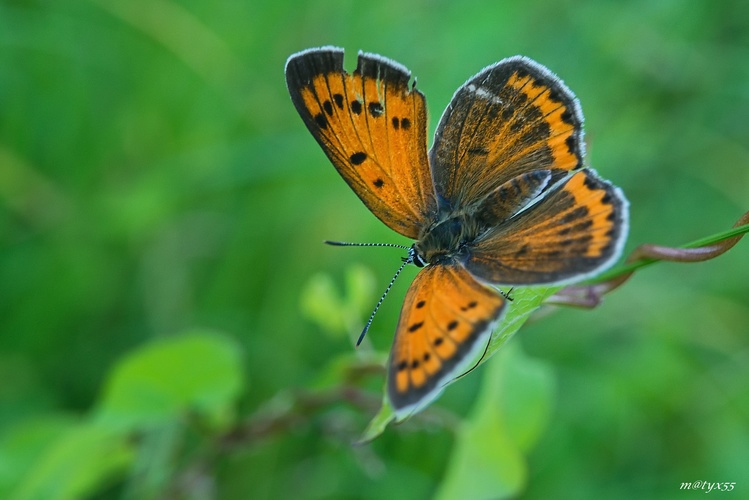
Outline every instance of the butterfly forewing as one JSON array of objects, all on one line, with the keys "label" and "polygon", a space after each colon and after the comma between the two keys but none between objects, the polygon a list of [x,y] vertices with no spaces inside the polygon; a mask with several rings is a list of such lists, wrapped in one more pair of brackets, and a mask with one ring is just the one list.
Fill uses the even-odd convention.
[{"label": "butterfly forewing", "polygon": [[486,347],[493,325],[503,313],[505,301],[496,291],[478,283],[461,265],[435,265],[424,268],[417,276],[408,291],[401,313],[389,362],[388,385],[389,399],[397,412],[408,412],[434,398],[445,383],[463,373],[467,366],[480,351]]},{"label": "butterfly forewing", "polygon": [[439,123],[430,157],[436,191],[449,204],[449,208],[456,209],[482,199],[500,185],[526,172],[537,170],[550,170],[552,174],[550,186],[574,169],[582,166],[582,114],[577,101],[571,91],[555,76],[544,67],[526,58],[515,56],[486,68],[468,81],[456,92]]},{"label": "butterfly forewing", "polygon": [[287,85],[293,101],[305,123],[341,175],[370,210],[387,225],[401,234],[416,239],[428,214],[434,210],[435,198],[427,157],[425,96],[409,86],[410,73],[400,65],[379,56],[360,53],[356,70],[350,75],[343,69],[343,50],[323,47],[306,51],[290,56],[286,66]]},{"label": "butterfly forewing", "polygon": [[488,232],[472,246],[466,266],[471,273],[490,283],[518,285],[550,284],[582,279],[611,265],[619,256],[626,236],[628,211],[627,202],[619,189],[599,178],[588,168],[574,174],[565,184],[555,188],[535,204]]}]

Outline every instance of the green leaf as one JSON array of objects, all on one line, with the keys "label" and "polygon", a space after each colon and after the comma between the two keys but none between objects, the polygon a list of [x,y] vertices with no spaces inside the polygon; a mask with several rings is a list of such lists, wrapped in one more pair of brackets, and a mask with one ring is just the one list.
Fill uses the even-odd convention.
[{"label": "green leaf", "polygon": [[340,294],[331,275],[321,273],[313,275],[303,287],[300,299],[301,310],[304,316],[319,326],[323,331],[336,336],[343,335],[358,335],[363,325],[361,321],[363,311],[370,309],[373,305],[374,278],[372,272],[364,266],[354,265],[346,269],[344,278],[345,284],[345,292]]},{"label": "green leaf", "polygon": [[562,286],[556,286],[552,287],[539,287],[517,288],[513,289],[510,296],[513,300],[508,302],[508,311],[494,332],[485,356],[481,362],[484,363],[504,345],[520,328],[528,319],[532,313],[536,311],[544,302],[547,299],[559,290],[563,288]]},{"label": "green leaf", "polygon": [[364,432],[357,442],[357,444],[363,444],[372,441],[381,434],[382,434],[389,423],[394,420],[395,416],[393,409],[387,397],[383,398],[383,403],[379,411],[367,426]]},{"label": "green leaf", "polygon": [[47,447],[22,480],[18,488],[10,498],[19,500],[34,499],[69,499],[86,497],[101,487],[109,479],[124,473],[133,461],[134,453],[131,446],[122,434],[111,428],[99,425],[87,423],[78,425],[63,433]]},{"label": "green leaf", "polygon": [[331,276],[324,273],[319,273],[310,277],[302,289],[300,300],[301,311],[305,317],[317,325],[325,332],[337,335],[344,334],[347,329],[342,311],[342,301]]},{"label": "green leaf", "polygon": [[[531,314],[541,306],[546,299],[563,287],[556,286],[554,287],[540,287],[514,288],[511,294],[512,301],[508,301],[507,311],[498,325],[495,329],[485,354],[478,364],[486,363],[517,331],[527,320]],[[397,416],[392,407],[387,401],[387,395],[385,395],[383,406],[375,418],[368,426],[361,440],[366,441],[373,439],[383,432],[387,424],[395,420],[400,421],[406,419],[409,415]],[[456,379],[445,384],[445,387],[460,379]],[[435,397],[439,397],[439,392]]]},{"label": "green leaf", "polygon": [[45,452],[47,448],[63,434],[78,424],[76,419],[69,415],[60,415],[52,414],[46,416],[28,419],[7,428],[0,437],[0,498],[9,498],[11,494],[18,486],[26,474]]},{"label": "green leaf", "polygon": [[517,343],[505,348],[500,355],[487,370],[481,392],[470,415],[460,426],[453,453],[447,468],[444,480],[439,488],[437,498],[444,499],[460,498],[489,499],[513,497],[521,493],[527,480],[527,464],[525,455],[535,444],[549,421],[552,400],[553,378],[551,371],[546,365],[525,357]]},{"label": "green leaf", "polygon": [[229,338],[201,331],[175,337],[159,340],[140,348],[123,359],[114,369],[106,385],[101,402],[96,413],[98,421],[126,429],[158,425],[189,412],[195,412],[217,426],[225,425],[231,413],[232,405],[242,389],[244,380],[239,349]]}]

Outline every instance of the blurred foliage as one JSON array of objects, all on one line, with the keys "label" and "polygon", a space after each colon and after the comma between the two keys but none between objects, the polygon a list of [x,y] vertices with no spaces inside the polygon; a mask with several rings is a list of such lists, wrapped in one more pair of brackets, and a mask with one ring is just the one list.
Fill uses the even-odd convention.
[{"label": "blurred foliage", "polygon": [[8,0],[0,3],[0,380],[0,498],[352,498],[408,498],[521,495],[528,497],[675,497],[681,482],[749,480],[749,273],[746,240],[717,260],[694,265],[660,264],[641,272],[594,311],[562,310],[524,327],[496,356],[453,386],[430,409],[365,445],[351,446],[379,407],[383,377],[381,362],[388,349],[402,296],[416,269],[407,269],[381,308],[363,347],[353,353],[352,342],[400,260],[397,249],[333,249],[320,244],[325,239],[408,243],[373,218],[335,173],[294,111],[284,85],[283,64],[291,52],[328,43],[347,48],[348,68],[353,68],[357,49],[380,53],[408,66],[428,100],[432,128],[456,88],[484,66],[516,53],[532,57],[559,74],[580,98],[585,115],[590,164],[624,190],[631,202],[630,250],[642,242],[675,245],[726,229],[748,208],[749,186],[749,3],[738,1],[559,1],[273,2]]}]

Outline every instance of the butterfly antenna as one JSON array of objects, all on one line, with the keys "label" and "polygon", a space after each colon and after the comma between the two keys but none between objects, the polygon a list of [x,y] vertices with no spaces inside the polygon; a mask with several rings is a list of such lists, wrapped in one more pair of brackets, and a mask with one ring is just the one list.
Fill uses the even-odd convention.
[{"label": "butterfly antenna", "polygon": [[356,343],[357,348],[363,340],[367,332],[370,327],[375,315],[394,283],[405,266],[413,262],[414,258],[411,252],[408,257],[404,259],[402,263],[391,280],[372,312],[366,325],[360,335]]},{"label": "butterfly antenna", "polygon": [[345,242],[333,241],[325,240],[324,243],[333,246],[346,246],[369,247],[390,247],[408,250],[410,247],[403,245],[388,243],[359,243]]}]

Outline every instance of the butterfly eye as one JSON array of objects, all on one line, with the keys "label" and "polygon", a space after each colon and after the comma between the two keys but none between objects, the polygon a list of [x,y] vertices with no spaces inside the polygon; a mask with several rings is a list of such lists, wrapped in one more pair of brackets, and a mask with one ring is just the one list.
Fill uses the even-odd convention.
[{"label": "butterfly eye", "polygon": [[427,265],[428,263],[418,252],[415,247],[415,245],[410,247],[408,257],[404,260],[409,260],[417,267],[421,268]]}]

